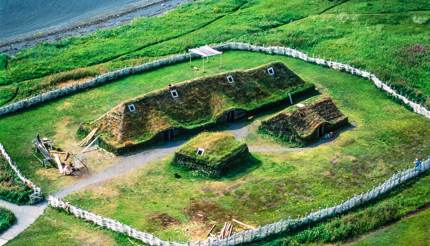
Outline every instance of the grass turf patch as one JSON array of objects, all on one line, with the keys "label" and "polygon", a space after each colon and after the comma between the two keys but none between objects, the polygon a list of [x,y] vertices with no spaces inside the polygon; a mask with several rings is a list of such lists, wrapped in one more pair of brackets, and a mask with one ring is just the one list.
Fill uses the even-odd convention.
[{"label": "grass turf patch", "polygon": [[0,199],[2,199],[13,203],[23,205],[21,204],[26,204],[29,200],[29,196],[32,192],[32,190],[22,183],[13,171],[9,166],[7,162],[0,156]]},{"label": "grass turf patch", "polygon": [[0,206],[0,233],[1,233],[6,230],[10,227],[15,223],[16,219],[15,215],[10,211],[4,208],[1,208]]},{"label": "grass turf patch", "polygon": [[[369,81],[290,58],[245,52],[227,52],[222,56],[223,62],[221,68],[217,59],[210,60],[205,66],[205,73],[201,70],[193,71],[191,67],[200,65],[202,61],[195,61],[190,65],[185,63],[126,78],[105,86],[74,95],[36,108],[0,119],[0,125],[5,131],[0,132],[0,139],[19,163],[25,163],[21,167],[49,191],[61,185],[58,180],[46,179],[37,175],[37,162],[32,160],[30,145],[17,148],[23,142],[30,142],[36,131],[55,139],[59,127],[55,123],[58,117],[69,118],[69,123],[65,126],[68,131],[75,132],[80,122],[95,119],[118,103],[128,98],[165,86],[172,81],[180,81],[236,69],[245,69],[273,61],[280,60],[306,81],[314,81],[321,92],[331,96],[341,111],[345,113],[355,127],[328,144],[296,152],[261,152],[254,156],[260,163],[253,168],[234,177],[213,181],[194,176],[188,172],[172,167],[169,158],[135,174],[136,178],[128,177],[97,189],[84,192],[67,199],[78,205],[100,214],[114,218],[143,230],[155,233],[164,238],[183,240],[202,237],[214,221],[223,222],[232,216],[249,224],[263,224],[275,221],[288,215],[301,215],[315,208],[335,204],[351,195],[367,189],[388,177],[397,170],[407,167],[416,156],[423,157],[430,152],[428,139],[422,137],[428,133],[430,126],[427,120],[409,111],[386,96],[372,85]],[[179,222],[165,228],[161,222],[157,224],[149,219],[164,212]],[[254,138],[259,119],[253,124],[246,141],[258,146],[261,142]],[[45,227],[31,229],[41,233],[39,238],[46,237],[62,228],[39,231]],[[39,124],[37,128],[27,123],[30,118]],[[181,175],[181,180],[174,177],[175,172]],[[195,214],[203,212],[203,219]],[[14,138],[7,137],[14,133]],[[424,182],[419,187],[426,187]]]},{"label": "grass turf patch", "polygon": [[[253,244],[251,245],[262,245],[266,246],[277,245],[313,245],[336,244],[344,244],[358,240],[358,243],[350,243],[353,245],[395,245],[403,240],[410,239],[411,245],[427,245],[430,240],[426,237],[422,237],[426,227],[417,227],[407,226],[412,224],[416,225],[424,220],[419,216],[427,217],[428,209],[423,213],[415,215],[414,222],[410,222],[410,215],[424,207],[427,207],[430,202],[430,192],[426,187],[430,181],[428,173],[423,177],[412,181],[400,187],[392,192],[382,199],[367,206],[358,209],[345,215],[338,216],[334,218],[297,232],[289,233],[289,235]],[[377,229],[385,225],[401,220],[393,226],[397,236],[390,232],[386,234],[384,229],[368,236],[364,236],[364,241],[360,243],[359,236]]]},{"label": "grass turf patch", "polygon": [[267,120],[263,121],[259,128],[260,132],[267,134],[286,142],[295,144],[299,146],[303,146],[319,139],[329,132],[338,130],[340,128],[347,125],[348,122],[347,117],[340,112],[332,100],[328,97],[320,96],[316,96],[284,110]]},{"label": "grass turf patch", "polygon": [[220,177],[227,173],[238,165],[245,164],[240,162],[246,160],[249,154],[246,144],[235,139],[234,135],[224,133],[220,132],[216,133],[209,133],[205,132],[200,134],[193,138],[183,146],[176,152],[172,164],[180,166],[190,169],[195,170],[212,177]]},{"label": "grass turf patch", "polygon": [[390,246],[411,245],[427,245],[430,243],[430,239],[428,237],[429,227],[428,222],[430,219],[430,210],[427,209],[423,211],[406,218],[394,224],[382,229],[372,233],[359,239],[357,243],[352,243],[351,245],[359,246],[372,245]]},{"label": "grass turf patch", "polygon": [[105,230],[73,217],[63,212],[57,211],[51,208],[47,208],[43,215],[36,220],[29,228],[7,243],[10,245],[54,245],[96,245],[103,241],[103,245],[136,245],[138,241],[130,239],[124,235],[107,230]]},{"label": "grass turf patch", "polygon": [[[209,77],[200,78],[172,85],[165,89],[151,92],[137,98],[121,103],[96,121],[88,124],[83,124],[83,131],[88,132],[95,128],[99,129],[103,143],[108,149],[118,153],[122,153],[131,148],[141,145],[147,145],[149,141],[160,140],[169,141],[178,135],[204,128],[217,124],[236,120],[273,106],[286,103],[290,99],[314,93],[314,85],[305,82],[280,62],[276,62],[244,71],[234,71]],[[233,78],[234,82],[228,82],[227,77]],[[274,74],[268,74],[270,69]]]}]

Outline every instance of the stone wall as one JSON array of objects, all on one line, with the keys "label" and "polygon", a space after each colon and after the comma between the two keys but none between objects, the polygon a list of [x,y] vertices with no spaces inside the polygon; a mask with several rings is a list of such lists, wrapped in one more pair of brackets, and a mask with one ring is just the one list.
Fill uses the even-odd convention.
[{"label": "stone wall", "polygon": [[[73,85],[51,91],[26,99],[0,107],[0,116],[35,106],[48,101],[76,93],[80,91],[102,85],[127,76],[153,70],[162,67],[186,61],[191,58],[197,58],[195,54],[185,53],[167,57],[151,62],[136,66],[128,67],[101,75],[84,83]],[[269,54],[288,56],[300,59],[304,61],[317,64],[341,71],[347,72],[370,80],[379,88],[403,103],[411,107],[413,111],[430,119],[430,111],[422,105],[416,103],[397,92],[387,84],[383,82],[375,75],[367,71],[358,69],[350,65],[309,56],[303,52],[287,47],[269,46],[267,47],[254,45],[246,43],[230,42],[212,45],[213,48],[226,51],[229,50],[236,50],[257,52]]]}]

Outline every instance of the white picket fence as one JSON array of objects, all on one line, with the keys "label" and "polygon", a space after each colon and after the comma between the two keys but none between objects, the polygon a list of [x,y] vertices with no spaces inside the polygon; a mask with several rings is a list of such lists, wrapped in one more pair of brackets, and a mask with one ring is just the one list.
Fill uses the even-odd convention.
[{"label": "white picket fence", "polygon": [[0,142],[0,155],[4,158],[20,180],[31,189],[32,189],[33,192],[30,196],[30,203],[33,204],[43,199],[41,188],[37,186],[23,175],[22,174],[14,162],[6,151],[3,145]]},{"label": "white picket fence", "polygon": [[295,58],[308,62],[313,63],[331,68],[335,70],[347,72],[370,80],[374,83],[374,85],[381,89],[392,96],[400,100],[405,104],[411,107],[413,111],[426,117],[426,118],[430,118],[430,110],[426,109],[424,106],[414,102],[406,97],[397,92],[392,88],[388,85],[380,80],[377,76],[367,71],[356,68],[350,65],[332,61],[328,61],[323,59],[309,56],[305,53],[288,47],[272,46],[267,47],[254,45],[245,43],[231,42],[225,44],[219,45],[218,48],[224,50],[232,50],[249,51],[270,54],[287,56]]},{"label": "white picket fence", "polygon": [[[187,245],[203,246],[217,245],[221,246],[236,245],[253,242],[306,225],[320,221],[349,211],[378,198],[404,183],[416,177],[430,169],[430,157],[418,168],[410,168],[395,174],[382,184],[365,193],[355,196],[350,199],[335,206],[313,212],[304,217],[295,219],[286,219],[251,230],[242,231],[224,239],[210,238],[204,241],[181,243],[164,241],[151,234],[139,231],[112,219],[103,217],[76,207],[53,196],[48,196],[49,206],[67,211],[77,217],[94,223],[100,226],[129,236],[150,245],[174,246]],[[264,47],[244,43],[231,42],[212,46],[221,50],[237,50],[289,56],[313,63],[329,67],[336,70],[348,72],[370,80],[379,88],[408,105],[417,113],[430,119],[430,111],[423,106],[401,95],[385,83],[369,72],[355,68],[349,65],[313,57],[297,50],[285,47]],[[126,68],[105,74],[84,83],[52,91],[8,105],[0,107],[0,116],[23,109],[63,96],[112,81],[122,77],[185,61],[192,55],[187,53],[169,57],[134,67]],[[41,190],[30,181],[24,177],[0,144],[1,153],[6,159],[11,167],[24,183],[33,189],[35,197],[41,197]]]},{"label": "white picket fence", "polygon": [[114,220],[100,216],[74,206],[55,197],[49,196],[48,200],[51,207],[67,211],[76,217],[88,221],[92,222],[100,226],[129,236],[150,245],[160,245],[164,246],[173,245],[216,246],[238,245],[258,241],[266,238],[272,236],[321,221],[347,212],[378,198],[386,194],[405,182],[417,177],[424,172],[430,169],[430,158],[422,163],[420,167],[407,169],[397,173],[383,183],[379,185],[367,192],[355,196],[337,205],[312,212],[301,218],[293,219],[289,218],[251,230],[247,230],[236,233],[231,236],[224,239],[210,238],[204,241],[181,243],[164,241],[151,234],[139,231],[129,226]]},{"label": "white picket fence", "polygon": [[[45,102],[104,84],[109,83],[116,80],[130,75],[152,70],[186,61],[191,57],[196,58],[196,55],[188,53],[179,54],[164,58],[151,62],[136,66],[128,67],[107,73],[96,77],[83,83],[77,84],[54,90],[26,99],[0,107],[0,116],[38,105]],[[313,63],[328,67],[333,69],[350,73],[370,80],[379,88],[411,107],[413,111],[430,119],[430,111],[423,106],[411,100],[397,92],[387,84],[383,82],[375,75],[367,71],[361,70],[350,65],[332,61],[328,61],[320,58],[310,56],[298,50],[286,47],[272,46],[267,47],[254,45],[246,43],[230,42],[212,45],[216,49],[225,50],[233,50],[248,51],[287,56],[297,58],[307,62]]]}]

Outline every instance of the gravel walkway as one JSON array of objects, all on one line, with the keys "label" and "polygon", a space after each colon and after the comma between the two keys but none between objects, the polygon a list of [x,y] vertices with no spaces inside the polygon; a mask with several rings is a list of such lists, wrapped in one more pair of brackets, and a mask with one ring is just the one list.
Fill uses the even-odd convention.
[{"label": "gravel walkway", "polygon": [[32,206],[20,206],[1,200],[0,201],[0,207],[6,208],[14,213],[17,219],[17,223],[16,223],[6,231],[0,235],[0,245],[4,245],[7,241],[12,239],[22,232],[34,222],[39,216],[43,214],[44,211],[47,206],[47,202],[45,201],[36,205]]},{"label": "gravel walkway", "polygon": [[[174,153],[174,151],[182,145],[186,141],[182,140],[162,145],[158,147],[131,154],[127,156],[123,156],[118,162],[111,165],[107,168],[98,173],[83,178],[79,181],[56,192],[53,195],[63,199],[67,195],[91,185],[96,185],[118,176],[123,175],[145,165]],[[0,200],[0,206],[8,209],[14,213],[17,219],[17,223],[9,229],[0,235],[0,245],[4,245],[7,241],[12,239],[29,227],[44,211],[47,206],[47,202],[45,201],[33,206],[20,206]],[[244,139],[247,135],[249,130],[249,124],[245,122],[230,123],[228,127],[222,130],[230,132],[240,139]]]}]

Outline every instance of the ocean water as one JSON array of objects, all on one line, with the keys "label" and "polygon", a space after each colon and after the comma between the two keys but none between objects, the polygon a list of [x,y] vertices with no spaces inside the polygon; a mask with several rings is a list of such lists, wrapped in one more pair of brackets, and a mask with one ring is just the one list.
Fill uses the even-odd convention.
[{"label": "ocean water", "polygon": [[31,32],[36,32],[44,29],[66,24],[79,22],[119,10],[125,8],[131,4],[139,2],[147,2],[140,0],[0,0],[0,40],[13,37]]}]

